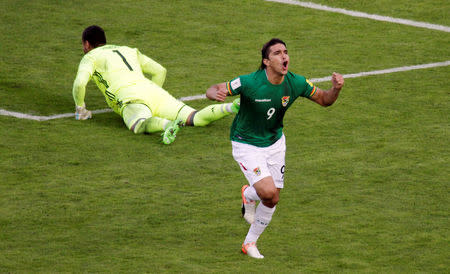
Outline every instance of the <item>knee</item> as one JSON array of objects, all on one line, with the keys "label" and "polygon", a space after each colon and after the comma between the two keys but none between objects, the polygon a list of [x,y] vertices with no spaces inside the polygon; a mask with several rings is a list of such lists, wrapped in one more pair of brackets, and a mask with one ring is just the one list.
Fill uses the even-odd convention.
[{"label": "knee", "polygon": [[278,193],[273,197],[271,202],[273,206],[277,205],[279,201],[279,197]]},{"label": "knee", "polygon": [[259,194],[258,195],[264,203],[266,205],[272,207],[276,205],[278,203],[279,199],[279,194],[278,190],[274,187],[275,188],[265,189],[261,190]]},{"label": "knee", "polygon": [[128,129],[131,131],[136,134],[140,134],[144,133],[145,129],[145,123],[146,119],[144,118],[142,118],[138,120]]},{"label": "knee", "polygon": [[131,129],[129,130],[132,131],[134,134],[139,135],[137,134],[141,134],[145,131],[141,130]]}]

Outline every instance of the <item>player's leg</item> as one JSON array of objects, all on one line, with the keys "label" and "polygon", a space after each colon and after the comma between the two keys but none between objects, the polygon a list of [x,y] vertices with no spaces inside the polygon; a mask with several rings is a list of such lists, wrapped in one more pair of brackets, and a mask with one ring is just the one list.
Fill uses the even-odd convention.
[{"label": "player's leg", "polygon": [[249,230],[242,246],[242,251],[248,255],[255,258],[263,258],[256,247],[256,242],[271,220],[279,199],[280,190],[284,185],[285,145],[284,134],[281,139],[271,146],[267,148],[259,148],[249,145],[232,142],[233,152],[233,156],[240,166],[250,185],[242,191],[243,198],[243,202],[251,200],[255,201],[259,200],[261,201],[254,212],[254,222],[252,222]]},{"label": "player's leg", "polygon": [[[264,226],[256,222],[262,222],[262,224],[268,224],[268,219],[264,220],[265,215],[256,219],[258,213],[262,216],[261,209],[263,207],[258,206],[259,212],[256,208],[256,201],[261,200],[262,196],[258,195],[256,186],[265,185],[271,182],[269,170],[265,162],[265,156],[263,152],[260,148],[254,146],[232,141],[232,147],[233,157],[239,165],[250,186],[244,186],[241,191],[242,197],[242,211],[244,219],[251,225],[243,244],[242,245],[242,252],[253,258],[264,258],[264,256],[260,254],[258,249],[256,246],[256,242],[264,230],[267,225]],[[258,204],[262,205],[262,201]]]},{"label": "player's leg", "polygon": [[145,99],[153,111],[153,115],[159,117],[171,120],[180,119],[186,126],[205,126],[212,122],[222,118],[233,113],[237,113],[239,109],[239,99],[236,99],[234,103],[217,104],[208,106],[198,111],[179,100],[174,97],[161,87],[153,87],[149,96],[152,98]]},{"label": "player's leg", "polygon": [[165,130],[164,129],[170,121],[166,119],[164,119],[157,117],[153,117],[150,109],[146,105],[142,104],[137,104],[132,103],[125,105],[122,111],[122,115],[124,122],[128,128],[136,134],[145,133],[143,132],[151,133],[161,131]]},{"label": "player's leg", "polygon": [[[251,188],[247,189],[248,193],[244,193],[250,198],[256,195],[261,201],[256,210],[255,215],[255,222],[256,224],[259,214],[259,210],[262,210],[261,215],[270,212],[273,213],[278,202],[279,202],[280,192],[284,185],[285,157],[286,147],[284,134],[277,142],[270,146],[262,149],[263,153],[260,157],[265,159],[266,166],[261,163],[261,174],[267,174],[267,171],[263,170],[263,169],[267,168],[270,175],[265,177],[252,185],[254,192]],[[268,208],[272,209],[274,210],[269,210]]]},{"label": "player's leg", "polygon": [[175,120],[173,121],[166,119],[158,117],[153,117],[151,111],[147,105],[141,104],[127,104],[124,108],[122,112],[123,119],[127,127],[136,134],[144,133],[152,133],[156,132],[163,131],[162,135],[162,141],[164,144],[168,144],[172,143],[175,139],[178,132],[181,126],[181,120]]},{"label": "player's leg", "polygon": [[170,107],[166,107],[164,108],[160,107],[158,112],[158,116],[163,117],[170,119],[180,119],[187,126],[206,126],[212,122],[222,118],[238,111],[237,107],[233,107],[234,103],[218,104],[210,105],[198,111],[191,107],[178,100],[174,99],[170,105]]},{"label": "player's leg", "polygon": [[[254,146],[247,144],[232,141],[232,151],[233,157],[238,164],[242,172],[249,183],[249,184],[242,186],[241,190],[242,204],[241,210],[243,218],[251,225],[254,221],[254,216],[256,208],[256,202],[261,200],[260,199],[253,186],[253,183],[259,181],[262,177],[260,166],[265,165],[265,161],[263,155],[260,155],[260,149]],[[270,174],[268,172],[263,176],[269,176]]]},{"label": "player's leg", "polygon": [[195,109],[187,105],[183,102],[175,98],[165,90],[159,87],[154,87],[145,99],[146,104],[148,104],[151,108],[154,116],[159,117],[170,120],[170,121],[181,120],[182,123],[185,124],[190,114],[196,111]]},{"label": "player's leg", "polygon": [[[271,176],[265,177],[252,185],[256,194],[261,201],[255,210],[254,221],[251,225],[243,244],[243,251],[248,245],[249,247],[256,246],[256,242],[265,229],[269,224],[275,211],[280,196],[280,192],[284,185],[285,154],[286,148],[284,134],[276,143],[267,148],[263,148],[263,156],[259,156],[266,159],[267,166],[261,164],[261,174],[267,174],[266,167],[267,167]],[[254,193],[250,189],[246,196],[250,197],[254,196]],[[257,253],[254,257],[259,258]]]},{"label": "player's leg", "polygon": [[253,185],[261,201],[256,208],[254,217],[254,221],[251,225],[245,238],[244,242],[242,246],[242,251],[248,255],[255,258],[263,258],[264,256],[260,254],[256,246],[256,243],[261,235],[269,224],[271,222],[273,214],[274,214],[279,197],[280,189],[276,188],[273,181],[272,177],[269,176],[264,178],[258,182]]},{"label": "player's leg", "polygon": [[205,126],[213,122],[231,114],[239,112],[240,99],[239,98],[231,103],[216,104],[210,105],[198,111],[193,112],[189,114],[188,118],[186,120],[186,126]]},{"label": "player's leg", "polygon": [[251,225],[254,221],[254,217],[256,209],[256,201],[259,201],[260,199],[256,192],[256,191],[253,186],[249,185],[245,185],[241,187],[242,205],[241,209],[242,217]]},{"label": "player's leg", "polygon": [[122,116],[127,127],[135,133],[152,133],[160,131],[163,131],[162,138],[163,143],[168,144],[174,141],[177,133],[180,128],[181,121],[171,118],[158,115],[158,110],[161,100],[164,102],[164,97],[171,97],[165,90],[155,84],[149,82],[135,85],[121,89],[117,96],[120,101],[125,102],[120,111],[121,116]]}]

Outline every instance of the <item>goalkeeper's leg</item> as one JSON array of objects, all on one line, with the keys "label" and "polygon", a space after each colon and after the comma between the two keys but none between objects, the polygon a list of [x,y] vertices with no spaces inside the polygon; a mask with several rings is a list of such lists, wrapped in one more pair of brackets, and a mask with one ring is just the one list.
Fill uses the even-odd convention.
[{"label": "goalkeeper's leg", "polygon": [[127,104],[124,108],[122,112],[123,119],[127,127],[136,134],[140,134],[145,132],[150,133],[164,131],[168,125],[172,121],[157,117],[153,117],[150,109],[146,105],[140,104]]},{"label": "goalkeeper's leg", "polygon": [[231,114],[239,112],[239,99],[236,99],[233,103],[229,103],[219,104],[210,105],[198,111],[194,112],[190,114],[186,121],[186,126],[206,126],[212,122],[220,119]]}]

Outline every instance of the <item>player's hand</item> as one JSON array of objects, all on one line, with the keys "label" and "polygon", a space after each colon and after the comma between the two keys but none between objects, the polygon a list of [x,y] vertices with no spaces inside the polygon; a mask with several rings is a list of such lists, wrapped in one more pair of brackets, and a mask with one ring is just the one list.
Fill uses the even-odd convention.
[{"label": "player's hand", "polygon": [[209,89],[208,89],[205,96],[211,100],[219,101],[220,102],[224,102],[228,94],[228,91],[226,87],[226,83],[222,83],[211,86]]},{"label": "player's hand", "polygon": [[222,85],[224,86],[220,86],[218,92],[217,90],[216,100],[220,102],[224,102],[226,98],[228,95],[228,90],[226,89],[226,85]]},{"label": "player's hand", "polygon": [[342,75],[338,73],[334,72],[333,72],[331,81],[332,81],[333,88],[339,90],[343,87],[344,83],[344,79]]},{"label": "player's hand", "polygon": [[78,120],[86,120],[92,118],[92,112],[86,109],[86,107],[84,103],[82,106],[76,106],[75,119]]}]

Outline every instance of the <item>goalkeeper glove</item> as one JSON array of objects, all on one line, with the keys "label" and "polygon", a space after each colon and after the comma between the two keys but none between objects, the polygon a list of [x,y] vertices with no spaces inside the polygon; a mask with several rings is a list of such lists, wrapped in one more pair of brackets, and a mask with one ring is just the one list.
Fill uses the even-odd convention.
[{"label": "goalkeeper glove", "polygon": [[85,104],[81,105],[83,106],[76,106],[75,119],[78,120],[86,120],[91,118],[92,116],[92,115],[91,111],[87,110]]}]

